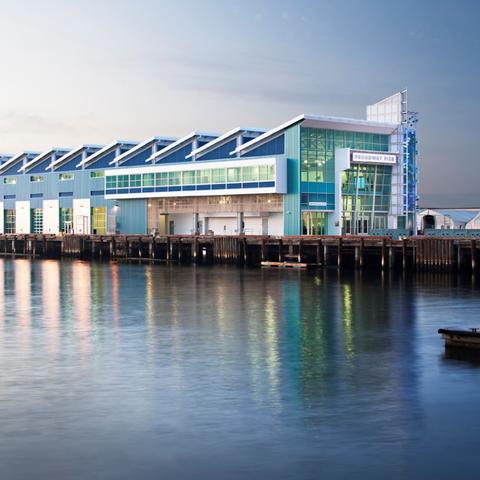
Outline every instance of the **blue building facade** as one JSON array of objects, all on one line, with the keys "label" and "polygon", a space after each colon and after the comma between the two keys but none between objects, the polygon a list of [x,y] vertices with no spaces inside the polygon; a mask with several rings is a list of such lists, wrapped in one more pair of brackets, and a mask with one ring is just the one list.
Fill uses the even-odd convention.
[{"label": "blue building facade", "polygon": [[105,146],[83,145],[73,149],[54,148],[46,152],[23,152],[14,156],[0,155],[0,229],[2,233],[148,233],[155,231],[165,234],[268,234],[272,235],[327,234],[363,234],[374,228],[412,228],[415,223],[417,176],[416,134],[414,116],[406,111],[406,92],[400,92],[367,108],[367,120],[310,115],[300,115],[270,130],[236,128],[221,135],[193,132],[181,138],[153,137],[141,142],[117,141]]}]

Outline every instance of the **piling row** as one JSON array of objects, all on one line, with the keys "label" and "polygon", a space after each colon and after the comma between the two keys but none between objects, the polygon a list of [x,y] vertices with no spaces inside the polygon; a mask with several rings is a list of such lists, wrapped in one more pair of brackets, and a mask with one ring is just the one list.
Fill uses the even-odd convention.
[{"label": "piling row", "polygon": [[251,236],[165,235],[161,236],[135,235],[71,235],[12,234],[0,236],[0,256],[43,258],[60,258],[64,257],[105,260],[127,260],[174,263],[234,264],[243,265],[294,265],[341,268],[345,267],[411,270],[443,270],[474,271],[478,269],[480,243],[474,239],[456,238],[411,237],[403,240],[393,240],[387,237],[351,236]]}]

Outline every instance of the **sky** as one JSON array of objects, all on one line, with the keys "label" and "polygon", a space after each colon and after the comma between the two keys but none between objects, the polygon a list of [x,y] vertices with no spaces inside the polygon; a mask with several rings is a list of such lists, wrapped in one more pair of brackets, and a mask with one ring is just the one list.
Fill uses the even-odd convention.
[{"label": "sky", "polygon": [[299,114],[305,113],[365,118],[365,106],[408,87],[409,109],[419,113],[420,204],[432,206],[480,206],[480,161],[476,117],[480,109],[479,81],[480,77],[480,4],[472,0],[445,1],[405,0],[401,2],[369,0],[244,0],[240,1],[194,0],[58,0],[0,0],[0,152],[13,154],[26,149],[39,151],[55,146],[72,148],[84,143],[106,144],[118,139],[141,141],[153,135],[182,136],[194,130],[221,133],[237,126],[271,128]]}]

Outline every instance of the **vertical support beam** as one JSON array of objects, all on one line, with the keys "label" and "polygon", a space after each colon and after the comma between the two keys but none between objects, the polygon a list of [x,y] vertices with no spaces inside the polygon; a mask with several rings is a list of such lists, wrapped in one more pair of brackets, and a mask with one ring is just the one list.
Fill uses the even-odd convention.
[{"label": "vertical support beam", "polygon": [[317,265],[320,265],[321,263],[321,240],[318,240],[316,246],[316,261]]},{"label": "vertical support beam", "polygon": [[394,266],[394,262],[393,249],[392,245],[389,245],[388,250],[388,265],[389,269],[392,269]]},{"label": "vertical support beam", "polygon": [[384,269],[385,265],[385,238],[382,238],[381,255],[381,266],[382,270]]},{"label": "vertical support beam", "polygon": [[403,239],[402,242],[402,267],[405,272],[406,269],[406,245],[407,239]]},{"label": "vertical support beam", "polygon": [[266,239],[262,238],[261,243],[261,261],[264,262],[265,260],[265,240]]},{"label": "vertical support beam", "polygon": [[474,272],[476,267],[476,242],[472,238],[470,248],[471,246],[471,264],[472,272]]},{"label": "vertical support beam", "polygon": [[460,270],[462,265],[462,255],[461,248],[461,244],[458,240],[457,245],[457,266],[458,270]]},{"label": "vertical support beam", "polygon": [[301,263],[302,261],[302,243],[301,238],[298,243],[298,254],[297,259],[298,263]]},{"label": "vertical support beam", "polygon": [[278,241],[278,261],[281,262],[283,261],[283,240],[280,238]]},{"label": "vertical support beam", "polygon": [[340,236],[337,241],[337,268],[340,268],[341,266],[341,256],[342,244],[342,240]]},{"label": "vertical support beam", "polygon": [[360,239],[360,243],[359,260],[359,264],[361,269],[363,269],[364,263],[364,239],[362,236]]}]

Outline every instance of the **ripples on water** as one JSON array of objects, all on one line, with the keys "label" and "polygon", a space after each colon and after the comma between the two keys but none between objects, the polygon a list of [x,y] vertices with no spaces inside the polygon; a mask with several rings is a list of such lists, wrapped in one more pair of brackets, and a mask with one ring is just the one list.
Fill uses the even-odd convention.
[{"label": "ripples on water", "polygon": [[480,325],[480,288],[474,279],[440,274],[427,274],[404,278],[398,274],[368,276],[351,273],[240,269],[229,267],[180,267],[52,261],[0,260],[0,416],[0,466],[2,479],[131,479],[402,478],[470,478],[479,466],[478,447],[480,439],[480,367],[476,362],[445,358],[437,327],[448,325],[465,326]]}]

